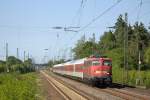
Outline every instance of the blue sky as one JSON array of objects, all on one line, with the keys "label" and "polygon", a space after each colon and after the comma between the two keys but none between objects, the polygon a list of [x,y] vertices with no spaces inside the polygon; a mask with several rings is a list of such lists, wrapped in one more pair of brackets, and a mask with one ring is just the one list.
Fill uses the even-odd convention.
[{"label": "blue sky", "polygon": [[[98,40],[100,36],[105,32],[103,31],[108,31],[108,26],[113,26],[116,20],[119,15],[128,12],[129,18],[129,23],[134,24],[138,20],[143,22],[146,26],[150,26],[150,0],[142,0],[143,2],[138,19],[137,17],[139,10],[139,5],[141,0],[123,0],[115,7],[101,17],[95,22],[85,29],[80,32],[76,33],[72,32],[65,32],[62,30],[55,30],[50,27],[59,26],[65,27],[72,26],[76,26],[83,27],[88,23],[94,18],[100,14],[109,7],[119,0],[84,0],[84,7],[77,13],[80,7],[82,0],[0,0],[0,59],[4,59],[5,53],[5,43],[8,42],[9,46],[9,55],[13,55],[16,56],[16,48],[19,48],[19,57],[23,60],[23,52],[24,50],[34,57],[35,61],[38,63],[44,62],[44,57],[45,55],[49,56],[45,59],[51,59],[49,58],[57,57],[58,55],[62,56],[64,54],[69,57],[71,53],[70,53],[69,49],[74,46],[78,39],[84,34],[85,34],[88,39],[94,32],[96,35],[96,39]],[[48,47],[48,51],[43,50]],[[59,37],[56,35],[59,34]]]}]

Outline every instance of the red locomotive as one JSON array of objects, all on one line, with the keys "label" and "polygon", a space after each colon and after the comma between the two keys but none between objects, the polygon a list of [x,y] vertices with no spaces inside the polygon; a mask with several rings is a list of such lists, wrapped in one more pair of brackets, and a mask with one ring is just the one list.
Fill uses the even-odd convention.
[{"label": "red locomotive", "polygon": [[60,64],[54,65],[53,68],[53,72],[57,73],[58,74],[65,75],[73,77],[75,77],[89,83],[93,85],[100,84],[105,84],[110,85],[112,82],[112,60],[110,58],[102,57],[98,57],[98,58],[94,56],[92,56],[92,57],[80,59],[79,60],[75,60]]}]

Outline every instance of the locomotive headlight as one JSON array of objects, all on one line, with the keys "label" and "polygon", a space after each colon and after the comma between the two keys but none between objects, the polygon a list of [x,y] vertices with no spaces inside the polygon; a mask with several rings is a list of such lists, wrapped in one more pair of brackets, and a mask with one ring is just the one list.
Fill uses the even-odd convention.
[{"label": "locomotive headlight", "polygon": [[95,71],[96,74],[100,73],[107,74],[111,74],[109,72],[105,71]]},{"label": "locomotive headlight", "polygon": [[95,71],[95,73],[101,73],[103,71]]}]

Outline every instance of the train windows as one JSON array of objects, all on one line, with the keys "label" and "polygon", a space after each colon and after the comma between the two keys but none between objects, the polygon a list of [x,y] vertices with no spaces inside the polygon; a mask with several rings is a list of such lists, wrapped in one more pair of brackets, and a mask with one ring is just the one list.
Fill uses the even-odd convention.
[{"label": "train windows", "polygon": [[108,66],[112,66],[112,62],[109,60],[104,60],[103,63],[103,65]]},{"label": "train windows", "polygon": [[100,65],[102,64],[98,61],[92,61],[92,65],[95,66]]},{"label": "train windows", "polygon": [[90,61],[85,61],[84,63],[86,68],[87,67],[88,67],[92,65],[92,62]]}]

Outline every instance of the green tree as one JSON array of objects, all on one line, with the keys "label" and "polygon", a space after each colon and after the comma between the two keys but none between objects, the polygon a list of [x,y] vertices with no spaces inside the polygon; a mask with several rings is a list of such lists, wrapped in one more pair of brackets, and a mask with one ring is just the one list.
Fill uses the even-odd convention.
[{"label": "green tree", "polygon": [[75,54],[78,59],[81,58],[87,57],[91,55],[95,55],[100,53],[99,52],[98,45],[97,44],[90,41],[86,41],[83,45],[82,43],[82,47],[79,48],[81,49],[76,49],[80,47],[76,46],[75,49],[73,49]]},{"label": "green tree", "polygon": [[32,59],[28,58],[30,59],[25,60],[23,64],[25,65],[21,68],[21,72],[24,73],[35,71],[33,64],[33,63]]},{"label": "green tree", "polygon": [[143,23],[139,23],[137,21],[133,27],[134,29],[134,37],[136,37],[135,41],[137,44],[137,49],[142,50],[143,50],[147,47],[148,47],[150,40],[150,34],[149,34],[147,29],[145,28]]},{"label": "green tree", "polygon": [[123,62],[124,57],[122,51],[124,50],[121,48],[117,48],[113,49],[109,51],[106,53],[104,54],[110,58],[112,58],[112,61],[113,67],[117,68],[115,67],[123,68],[124,60]]},{"label": "green tree", "polygon": [[100,49],[102,52],[100,53],[104,53],[107,52],[107,51],[112,49],[116,47],[116,40],[114,34],[110,31],[108,32],[104,32],[104,36],[103,34],[100,38],[99,45]]},{"label": "green tree", "polygon": [[5,61],[0,60],[0,72],[4,72],[6,64]]},{"label": "green tree", "polygon": [[84,42],[85,44],[85,35],[84,35],[80,38],[82,39],[79,39],[77,43],[75,48],[74,48],[71,50],[75,53],[75,57],[74,58],[76,59],[81,58],[80,54],[82,53]]},{"label": "green tree", "polygon": [[80,40],[78,40],[78,42],[75,47],[74,47],[72,51],[74,52],[75,57],[73,58],[78,59],[90,56],[91,55],[95,55],[99,54],[100,51],[98,45],[95,41],[95,35],[94,32],[91,39],[90,37],[88,41],[85,41],[85,36],[82,36]]},{"label": "green tree", "polygon": [[116,45],[119,47],[123,47],[124,39],[124,35],[125,31],[124,31],[126,26],[127,26],[121,14],[118,18],[116,23],[115,24],[115,30],[114,34],[116,41]]},{"label": "green tree", "polygon": [[[13,56],[9,56],[6,63],[7,63],[9,70],[12,71],[18,70],[21,65],[22,67],[22,61]],[[17,65],[17,66],[16,67],[16,65]]]},{"label": "green tree", "polygon": [[49,60],[48,62],[48,66],[51,67],[53,67],[54,63],[53,64],[53,60]]},{"label": "green tree", "polygon": [[95,34],[94,32],[92,35],[92,38],[89,38],[89,42],[90,41],[94,43],[96,43]]}]

